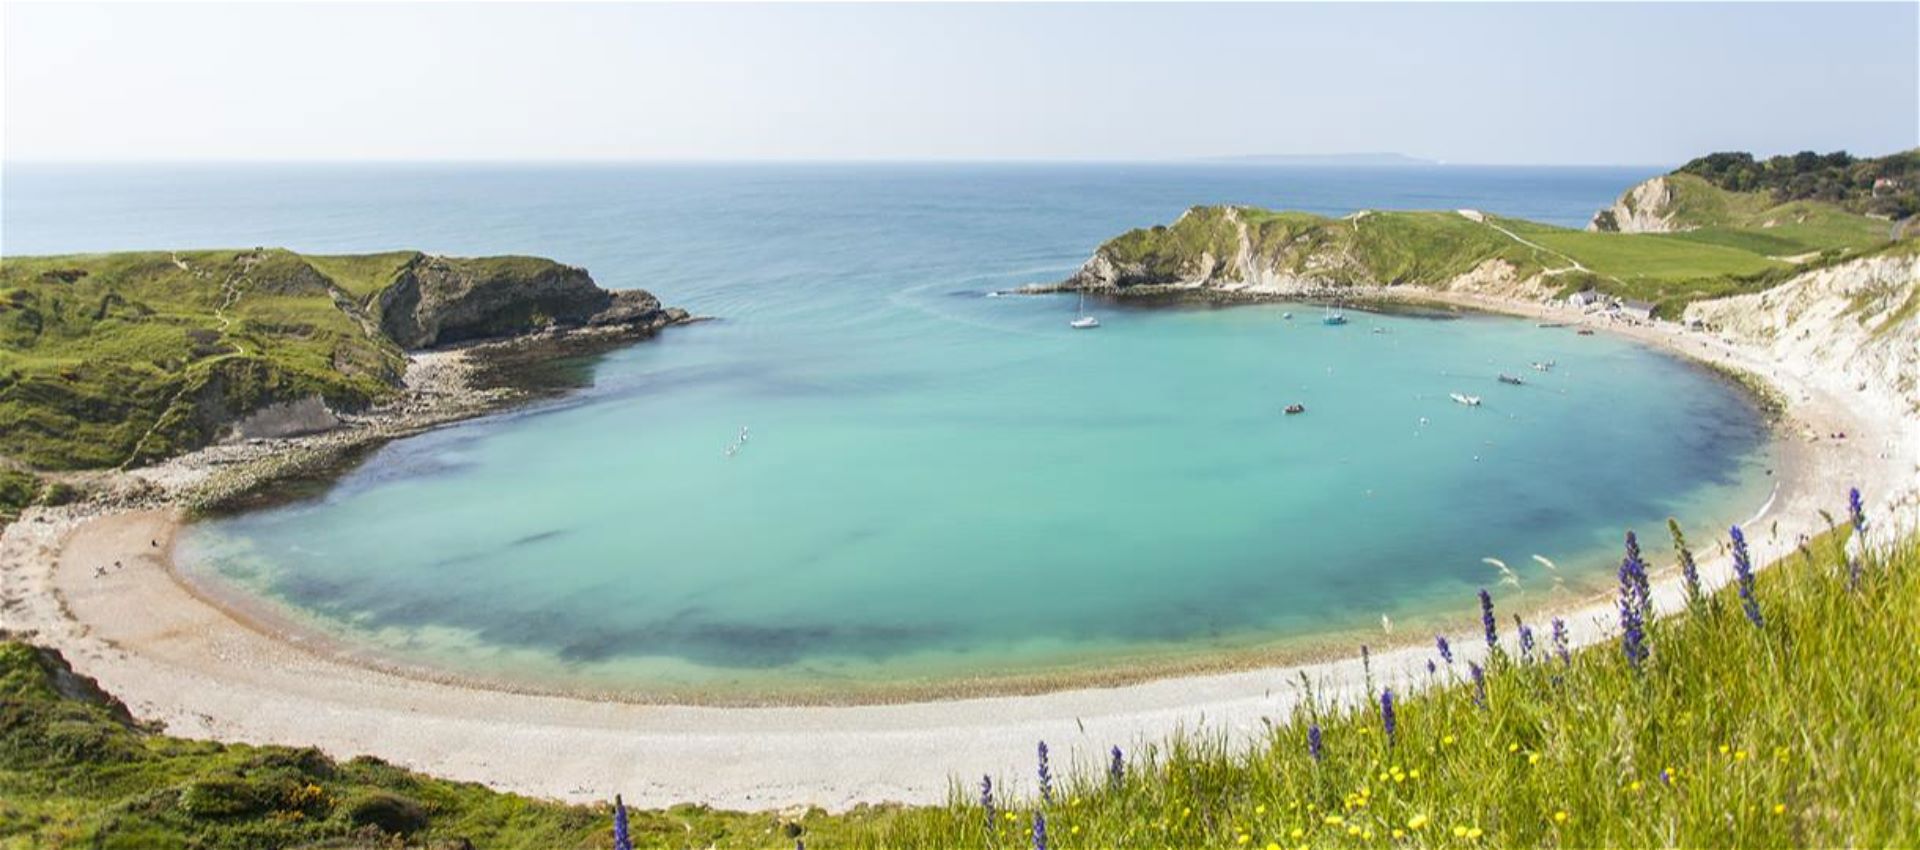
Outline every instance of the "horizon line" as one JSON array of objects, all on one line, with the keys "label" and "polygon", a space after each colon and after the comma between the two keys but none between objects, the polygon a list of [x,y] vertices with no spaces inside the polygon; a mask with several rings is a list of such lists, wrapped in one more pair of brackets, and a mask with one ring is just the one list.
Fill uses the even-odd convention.
[{"label": "horizon line", "polygon": [[409,158],[222,158],[180,157],[136,158],[0,158],[0,168],[17,166],[296,165],[583,165],[1064,165],[1186,165],[1226,167],[1373,168],[1388,170],[1462,167],[1675,168],[1673,163],[1641,162],[1465,161],[1413,158],[1406,162],[1358,162],[1314,161],[1376,156],[1380,154],[1227,154],[1180,157],[791,157],[537,157],[517,158],[485,157]]}]

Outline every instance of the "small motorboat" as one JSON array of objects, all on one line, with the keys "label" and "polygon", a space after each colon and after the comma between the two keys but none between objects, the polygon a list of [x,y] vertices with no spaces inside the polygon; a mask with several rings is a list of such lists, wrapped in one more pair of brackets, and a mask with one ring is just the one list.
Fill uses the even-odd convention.
[{"label": "small motorboat", "polygon": [[1592,336],[1595,332],[1590,328],[1583,328],[1577,331],[1577,335],[1584,336]]},{"label": "small motorboat", "polygon": [[1524,382],[1518,377],[1502,373],[1498,375],[1498,380],[1502,383],[1512,385],[1522,385]]},{"label": "small motorboat", "polygon": [[1293,403],[1288,405],[1284,408],[1284,412],[1289,415],[1304,413],[1306,409],[1304,405],[1299,403]]},{"label": "small motorboat", "polygon": [[1285,320],[1291,320],[1293,317],[1293,313],[1289,311],[1287,312],[1283,312],[1282,318]]},{"label": "small motorboat", "polygon": [[1376,334],[1384,334],[1387,332],[1385,328],[1380,326],[1376,326],[1372,328],[1371,333]]},{"label": "small motorboat", "polygon": [[1548,372],[1556,365],[1556,361],[1537,361],[1532,364],[1532,368],[1541,372]]},{"label": "small motorboat", "polygon": [[1469,395],[1456,392],[1450,394],[1450,398],[1456,402],[1468,406],[1480,406],[1482,401],[1479,396]]},{"label": "small motorboat", "polygon": [[1342,312],[1337,311],[1333,311],[1326,314],[1323,318],[1323,324],[1331,326],[1344,325],[1348,321]]}]

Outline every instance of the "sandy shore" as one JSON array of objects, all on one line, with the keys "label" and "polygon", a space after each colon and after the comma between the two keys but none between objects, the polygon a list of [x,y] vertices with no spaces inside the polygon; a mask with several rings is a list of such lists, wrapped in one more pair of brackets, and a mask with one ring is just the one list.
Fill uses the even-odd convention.
[{"label": "sandy shore", "polygon": [[[815,803],[836,810],[867,801],[937,802],[953,780],[989,774],[1023,789],[1036,741],[1045,740],[1061,755],[1092,764],[1113,744],[1129,748],[1187,730],[1249,741],[1298,702],[1302,672],[1326,695],[1349,699],[1363,687],[1359,659],[1017,696],[873,706],[750,708],[645,705],[510,693],[421,680],[359,666],[245,626],[175,581],[165,557],[182,512],[163,494],[188,490],[207,466],[203,459],[156,469],[148,481],[162,496],[29,512],[0,538],[0,628],[30,632],[125,701],[139,717],[164,721],[172,734],[222,740],[316,746],[339,757],[368,753],[408,767],[524,793],[577,801],[609,798],[617,791],[643,806],[695,801],[731,808],[774,809]],[[1789,452],[1774,498],[1751,523],[1757,561],[1792,551],[1801,534],[1825,529],[1817,510],[1840,511],[1848,485],[1876,494],[1911,493],[1920,446],[1907,423],[1882,421],[1847,388],[1768,359],[1766,353],[1675,328],[1609,325],[1607,329],[1717,366],[1758,375],[1786,400]],[[1384,683],[1420,681],[1432,648],[1421,642],[1373,655],[1374,675]],[[1578,318],[1556,307],[1423,292],[1420,299],[1559,322]],[[1576,643],[1605,639],[1612,607],[1599,603],[1565,614]],[[1680,607],[1681,588],[1671,575],[1656,583],[1656,604],[1665,611]],[[1702,574],[1716,586],[1731,574],[1725,557],[1705,558]]]}]

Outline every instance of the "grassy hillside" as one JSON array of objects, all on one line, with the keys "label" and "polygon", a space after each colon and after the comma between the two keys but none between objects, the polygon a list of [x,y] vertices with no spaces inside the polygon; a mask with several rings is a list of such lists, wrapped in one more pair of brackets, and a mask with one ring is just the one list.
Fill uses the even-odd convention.
[{"label": "grassy hillside", "polygon": [[[0,259],[0,459],[43,469],[101,468],[148,462],[209,443],[234,420],[265,405],[318,395],[336,410],[358,410],[395,395],[406,363],[401,347],[509,335],[559,324],[578,324],[620,300],[595,286],[583,270],[534,257],[448,258],[405,252],[352,256],[306,256],[275,248],[235,251],[149,252]],[[637,322],[640,302],[655,303],[644,293],[627,293],[621,303]]]},{"label": "grassy hillside", "polygon": [[383,286],[378,270],[363,262],[337,262],[338,279],[322,273],[306,258],[281,250],[132,253],[51,257],[9,257],[0,266],[0,454],[46,468],[104,467],[161,457],[210,440],[210,428],[222,415],[316,393],[341,408],[359,408],[391,394],[404,364],[400,350],[365,327],[357,315],[365,299],[352,296]]},{"label": "grassy hillside", "polygon": [[[1263,274],[1286,276],[1323,285],[1444,285],[1494,259],[1506,262],[1521,280],[1541,275],[1548,288],[1564,292],[1591,286],[1621,297],[1656,302],[1664,314],[1675,315],[1690,301],[1751,291],[1781,282],[1800,270],[1888,249],[1891,224],[1821,199],[1797,198],[1782,201],[1765,191],[1731,192],[1696,174],[1676,172],[1664,178],[1671,197],[1663,212],[1680,231],[1669,233],[1625,233],[1578,230],[1489,215],[1480,220],[1450,211],[1369,211],[1342,218],[1240,207],[1196,207],[1173,224],[1129,231],[1100,246],[1094,263],[1075,280],[1131,286],[1196,281],[1235,282]],[[1090,272],[1101,259],[1113,265],[1111,279]],[[1243,244],[1248,248],[1245,268],[1238,264]]]},{"label": "grassy hillside", "polygon": [[[1042,817],[1051,847],[1901,846],[1920,840],[1920,748],[1912,734],[1920,715],[1910,690],[1920,667],[1920,540],[1850,563],[1843,549],[1853,531],[1842,526],[1753,578],[1750,609],[1736,584],[1704,596],[1685,613],[1646,624],[1635,661],[1619,639],[1562,656],[1547,623],[1531,623],[1532,650],[1496,656],[1481,676],[1435,655],[1436,672],[1417,683],[1377,682],[1361,705],[1341,707],[1318,700],[1275,722],[1264,743],[1237,755],[1213,739],[1169,741],[1150,751],[1125,754],[1118,779],[1106,765],[1056,766],[1051,802],[1037,799],[1032,765],[1006,765],[989,812],[969,786],[949,806],[864,809],[842,816],[811,813],[795,820],[686,807],[633,814],[635,844],[653,847],[783,847],[797,835],[811,847],[1028,847]],[[404,835],[412,846],[612,847],[608,810],[560,806],[419,776],[368,759],[339,763],[309,751],[185,742],[141,729],[45,655],[16,642],[0,644],[0,847],[201,847],[384,846]],[[1663,545],[1651,568],[1670,567],[1679,558]],[[1381,711],[1386,688],[1393,688],[1391,734]]]}]

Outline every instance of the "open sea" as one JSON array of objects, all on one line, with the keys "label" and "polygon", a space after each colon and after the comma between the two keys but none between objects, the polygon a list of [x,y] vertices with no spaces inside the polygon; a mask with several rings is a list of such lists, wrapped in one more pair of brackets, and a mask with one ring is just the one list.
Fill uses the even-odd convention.
[{"label": "open sea", "polygon": [[[586,267],[606,287],[638,287],[715,320],[577,364],[591,385],[562,399],[389,444],[314,497],[193,526],[177,545],[181,571],[192,581],[326,636],[357,655],[511,684],[690,698],[748,695],[843,698],[1248,663],[1330,643],[1383,642],[1382,616],[1413,630],[1472,622],[1476,589],[1490,587],[1504,612],[1572,600],[1612,580],[1621,533],[1635,527],[1663,565],[1668,515],[1698,534],[1752,514],[1769,496],[1774,449],[1759,414],[1738,389],[1702,369],[1606,335],[1586,337],[1509,318],[1351,312],[1348,326],[1322,326],[1318,305],[1149,308],[1088,301],[1102,328],[1071,331],[1072,296],[986,298],[986,292],[1067,276],[1106,238],[1204,203],[1245,203],[1341,215],[1363,208],[1481,209],[1575,227],[1653,169],[1438,167],[1356,169],[1165,164],[394,165],[7,165],[0,246],[9,255],[143,249],[279,246],[322,254],[414,248],[453,255],[534,254]],[[1454,390],[1485,397],[1479,409],[1450,402]]]}]

